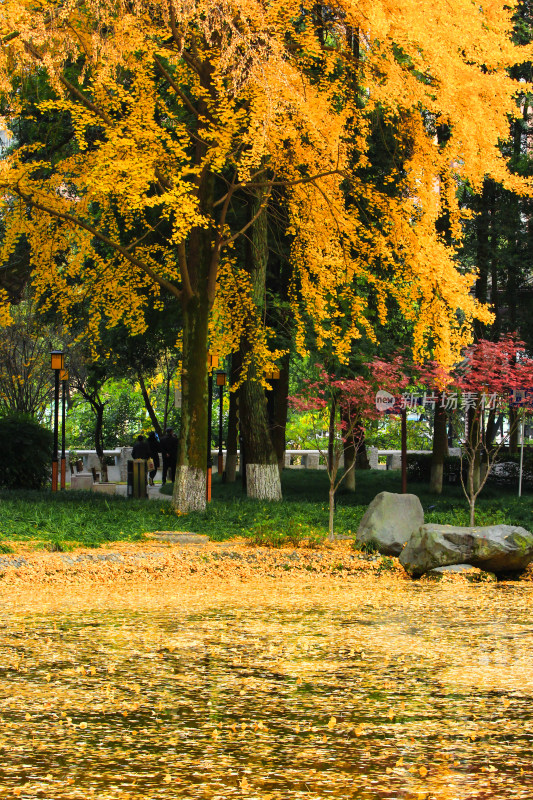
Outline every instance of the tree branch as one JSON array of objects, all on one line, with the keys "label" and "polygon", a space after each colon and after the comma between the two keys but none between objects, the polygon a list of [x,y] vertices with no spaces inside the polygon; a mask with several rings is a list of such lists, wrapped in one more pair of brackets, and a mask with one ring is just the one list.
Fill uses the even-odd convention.
[{"label": "tree branch", "polygon": [[175,286],[163,277],[157,275],[151,267],[128,252],[127,248],[114,241],[88,223],[68,213],[56,210],[45,205],[37,200],[17,186],[8,188],[32,207],[38,209],[51,216],[64,221],[69,222],[79,228],[84,229],[100,241],[106,244],[119,253],[128,261],[146,274],[155,282],[179,299],[182,297],[182,292]]},{"label": "tree branch", "polygon": [[191,284],[187,261],[186,251],[184,242],[180,242],[178,245],[178,258],[182,283],[183,300],[190,300],[194,294]]},{"label": "tree branch", "polygon": [[174,80],[170,73],[165,68],[156,56],[153,57],[157,68],[161,74],[180,98],[186,107],[195,117],[199,118],[199,112],[193,105],[189,99]]},{"label": "tree branch", "polygon": [[270,193],[265,193],[265,201],[261,203],[257,212],[253,216],[246,224],[246,225],[229,238],[221,242],[221,246],[227,245],[233,242],[240,236],[246,232],[254,223],[263,212],[267,204],[270,197]]},{"label": "tree branch", "polygon": [[[81,101],[83,105],[102,119],[107,125],[111,126],[114,123],[112,119],[106,112],[99,108],[86,97],[76,86],[66,79],[63,75],[59,75],[59,79],[65,88],[79,100]],[[41,62],[43,61],[43,56],[35,46],[30,42],[25,41],[24,46],[29,53],[34,56],[35,59]]]}]

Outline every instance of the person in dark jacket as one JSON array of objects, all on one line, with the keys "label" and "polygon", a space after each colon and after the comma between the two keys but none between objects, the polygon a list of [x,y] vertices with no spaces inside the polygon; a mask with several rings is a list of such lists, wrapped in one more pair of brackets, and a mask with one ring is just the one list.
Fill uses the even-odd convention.
[{"label": "person in dark jacket", "polygon": [[177,462],[178,440],[173,433],[173,428],[167,428],[164,435],[161,440],[162,465],[162,484],[166,483],[167,473],[170,469],[170,480],[174,483]]},{"label": "person in dark jacket", "polygon": [[146,459],[150,458],[150,451],[148,443],[141,434],[139,435],[132,449],[132,459]]},{"label": "person in dark jacket", "polygon": [[151,486],[153,486],[156,473],[160,465],[159,452],[161,452],[161,445],[154,430],[148,434],[148,444],[151,457],[153,461],[153,468],[149,472],[149,481]]}]

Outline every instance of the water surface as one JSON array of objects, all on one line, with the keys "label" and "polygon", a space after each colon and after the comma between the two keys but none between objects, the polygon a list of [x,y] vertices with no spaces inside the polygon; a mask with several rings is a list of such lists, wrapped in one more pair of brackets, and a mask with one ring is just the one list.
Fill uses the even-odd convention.
[{"label": "water surface", "polygon": [[489,586],[429,586],[375,579],[353,583],[261,584],[251,587],[219,583],[199,593],[182,585],[124,596],[71,589],[60,598],[4,598],[0,606],[0,796],[28,798],[158,798],[279,798],[321,800],[326,798],[395,799],[531,798],[533,737],[533,635],[532,590],[520,584]]}]

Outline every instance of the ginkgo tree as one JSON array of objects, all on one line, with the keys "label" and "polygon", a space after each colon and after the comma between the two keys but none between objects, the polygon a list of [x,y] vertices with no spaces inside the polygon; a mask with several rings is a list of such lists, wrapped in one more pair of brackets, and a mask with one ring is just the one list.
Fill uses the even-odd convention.
[{"label": "ginkgo tree", "polygon": [[[67,147],[49,152],[42,142],[13,146],[0,165],[0,182],[5,223],[2,257],[6,259],[24,236],[31,247],[34,289],[46,307],[59,309],[67,325],[81,296],[93,301],[89,333],[97,334],[103,315],[109,325],[123,319],[135,333],[144,330],[144,310],[168,292],[181,301],[183,324],[182,430],[174,503],[180,511],[204,507],[207,446],[207,358],[210,318],[217,313],[216,340],[210,343],[224,355],[234,347],[244,315],[253,311],[253,292],[246,274],[236,263],[232,245],[261,219],[274,187],[283,187],[287,199],[294,279],[292,295],[302,349],[302,312],[312,318],[319,343],[346,359],[353,338],[374,335],[371,317],[385,318],[390,297],[413,325],[415,356],[429,350],[447,366],[469,338],[471,319],[488,315],[470,296],[471,276],[458,272],[449,248],[435,230],[442,192],[446,192],[452,228],[458,231],[459,213],[453,190],[458,178],[477,186],[488,172],[511,189],[525,187],[507,171],[496,145],[505,134],[516,88],[506,69],[526,56],[510,39],[510,11],[495,1],[479,6],[468,0],[453,0],[451,7],[427,9],[415,0],[390,3],[346,0],[329,3],[250,0],[137,0],[133,4],[112,0],[51,1],[5,0],[0,7],[0,89],[5,125],[16,133],[16,121],[34,113],[62,116],[71,129]],[[393,199],[367,178],[369,119],[376,108],[394,123],[409,155],[395,179],[402,189]],[[266,330],[254,326],[254,380],[273,363]],[[50,90],[30,109],[23,91],[28,74],[38,73]],[[274,497],[280,496],[276,466],[268,463],[270,479],[258,482]],[[235,209],[247,196],[255,199],[255,212],[243,223]],[[340,298],[352,308],[350,326],[338,325]],[[445,123],[451,132],[444,145],[439,145],[434,129]],[[368,315],[367,295],[373,292],[373,311]]]}]

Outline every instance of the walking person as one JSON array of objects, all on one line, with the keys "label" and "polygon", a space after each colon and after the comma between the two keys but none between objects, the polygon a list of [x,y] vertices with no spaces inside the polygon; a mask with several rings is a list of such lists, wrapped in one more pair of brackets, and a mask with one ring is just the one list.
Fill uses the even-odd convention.
[{"label": "walking person", "polygon": [[132,449],[132,459],[142,459],[147,460],[150,456],[150,449],[148,443],[142,435],[138,435],[135,443]]},{"label": "walking person", "polygon": [[[143,435],[138,435],[132,449],[131,455],[132,459],[131,489],[132,496],[141,497],[146,497],[147,471],[147,463],[150,458],[150,451],[149,446]],[[142,468],[138,462],[144,462]],[[130,478],[128,474],[128,487]],[[128,488],[128,492],[131,490]]]},{"label": "walking person", "polygon": [[159,453],[161,452],[161,445],[154,430],[148,434],[148,445],[150,453],[151,462],[148,463],[149,469],[149,482],[152,487],[154,484],[154,479],[158,469],[159,469],[160,463]]},{"label": "walking person", "polygon": [[173,433],[173,428],[167,428],[164,435],[161,440],[162,466],[162,484],[164,485],[166,482],[168,470],[170,470],[170,478],[171,482],[174,482],[177,462],[178,440]]}]

